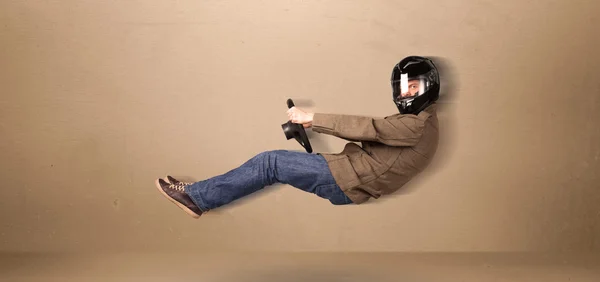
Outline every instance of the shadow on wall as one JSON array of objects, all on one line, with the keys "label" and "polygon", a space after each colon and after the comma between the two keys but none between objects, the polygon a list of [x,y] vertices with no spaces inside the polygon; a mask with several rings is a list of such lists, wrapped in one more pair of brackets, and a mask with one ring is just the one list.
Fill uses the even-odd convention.
[{"label": "shadow on wall", "polygon": [[433,60],[437,67],[440,75],[440,81],[441,87],[440,94],[440,98],[437,102],[441,105],[454,104],[458,103],[458,94],[457,92],[460,87],[460,82],[458,78],[458,73],[451,61],[451,60],[446,58],[433,56],[429,56],[430,59]]},{"label": "shadow on wall", "polygon": [[458,72],[452,63],[450,59],[441,57],[429,56],[435,63],[440,73],[440,81],[441,85],[440,96],[438,103],[439,134],[439,143],[437,152],[429,166],[420,174],[406,184],[395,193],[384,196],[377,200],[368,202],[375,202],[399,196],[413,192],[420,187],[422,187],[423,180],[429,177],[435,177],[437,173],[446,167],[454,156],[454,150],[457,146],[456,142],[457,138],[456,132],[458,125],[458,120],[456,112],[456,106],[459,102],[459,94],[460,84]]}]

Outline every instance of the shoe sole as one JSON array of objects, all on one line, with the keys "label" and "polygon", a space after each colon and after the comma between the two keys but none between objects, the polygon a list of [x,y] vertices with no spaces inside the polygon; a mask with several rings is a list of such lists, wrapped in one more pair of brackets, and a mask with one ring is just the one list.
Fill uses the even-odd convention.
[{"label": "shoe sole", "polygon": [[155,182],[155,184],[158,189],[163,196],[183,210],[191,216],[196,219],[198,219],[200,216],[184,205],[180,203],[166,194],[160,185],[159,180],[160,179],[156,179]]}]

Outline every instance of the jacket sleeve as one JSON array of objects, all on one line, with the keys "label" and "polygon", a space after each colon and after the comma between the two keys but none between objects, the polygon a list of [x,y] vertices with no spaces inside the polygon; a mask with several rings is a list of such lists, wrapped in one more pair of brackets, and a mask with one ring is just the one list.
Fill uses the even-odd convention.
[{"label": "jacket sleeve", "polygon": [[327,134],[351,141],[368,141],[377,142],[392,146],[413,146],[417,144],[423,133],[425,122],[421,117],[410,115],[399,115],[382,118],[373,118],[361,116],[315,113],[313,118],[312,129],[315,132]]}]

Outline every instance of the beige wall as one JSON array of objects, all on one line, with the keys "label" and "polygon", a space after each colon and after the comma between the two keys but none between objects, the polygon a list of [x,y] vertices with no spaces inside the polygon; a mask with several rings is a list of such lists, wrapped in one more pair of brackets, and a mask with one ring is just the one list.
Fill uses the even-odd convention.
[{"label": "beige wall", "polygon": [[[0,6],[0,150],[2,158],[0,165],[0,251],[119,251],[175,248],[179,250],[458,251],[573,251],[600,250],[600,129],[600,86],[597,69],[600,64],[599,1],[447,1],[51,1],[1,1]],[[404,192],[360,206],[336,207],[312,195],[288,187],[275,187],[194,221],[162,197],[153,186],[154,179],[168,173],[189,180],[198,180],[225,172],[259,152],[272,149],[302,149],[294,140],[286,141],[279,125],[286,121],[285,101],[289,96],[311,111],[381,116],[395,113],[388,83],[391,68],[401,57],[412,54],[437,56],[444,64],[447,94],[440,112],[442,139],[438,155],[430,169],[408,185]],[[311,136],[316,152],[338,152],[345,142],[329,136]]]}]

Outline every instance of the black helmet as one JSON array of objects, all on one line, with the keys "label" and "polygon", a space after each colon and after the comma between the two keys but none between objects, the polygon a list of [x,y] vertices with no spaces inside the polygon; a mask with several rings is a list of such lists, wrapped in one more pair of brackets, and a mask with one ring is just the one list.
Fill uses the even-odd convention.
[{"label": "black helmet", "polygon": [[401,114],[417,114],[439,98],[440,87],[440,83],[438,71],[435,65],[430,59],[418,56],[409,56],[402,60],[394,67],[391,78],[391,84],[393,92],[393,99]]}]

